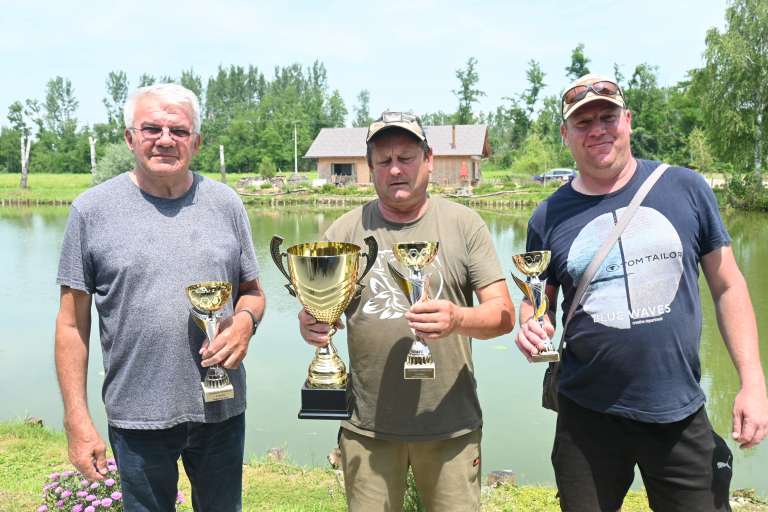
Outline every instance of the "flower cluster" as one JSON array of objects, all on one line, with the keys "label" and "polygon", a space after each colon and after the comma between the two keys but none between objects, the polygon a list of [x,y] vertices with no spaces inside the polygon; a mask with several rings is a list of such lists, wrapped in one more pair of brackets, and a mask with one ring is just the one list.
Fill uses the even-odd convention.
[{"label": "flower cluster", "polygon": [[[37,512],[54,512],[58,511],[69,512],[124,512],[119,473],[114,459],[108,459],[107,464],[107,472],[103,480],[89,481],[79,472],[71,470],[50,474],[46,483],[43,487],[43,503],[37,508]],[[178,491],[177,496],[177,505],[184,502],[184,496]]]}]

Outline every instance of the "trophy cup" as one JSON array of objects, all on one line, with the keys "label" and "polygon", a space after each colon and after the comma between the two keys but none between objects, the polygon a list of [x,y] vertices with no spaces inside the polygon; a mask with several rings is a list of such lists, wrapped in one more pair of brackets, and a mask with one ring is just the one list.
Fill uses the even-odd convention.
[{"label": "trophy cup", "polygon": [[[526,276],[525,282],[512,274],[514,281],[527,298],[534,308],[533,318],[543,327],[544,323],[543,317],[547,313],[549,305],[545,290],[545,283],[540,280],[538,276],[549,266],[551,251],[533,251],[512,256],[513,261],[518,270]],[[537,354],[531,356],[532,362],[555,362],[560,360],[559,352],[552,346],[551,340],[547,340],[544,350]]]},{"label": "trophy cup", "polygon": [[[288,248],[286,253],[280,253],[281,237],[275,236],[271,240],[270,250],[274,263],[290,282],[286,286],[290,294],[297,297],[305,309],[319,321],[329,326],[329,341],[336,332],[335,325],[361,287],[360,281],[370,270],[375,262],[378,250],[377,243],[372,236],[365,238],[369,253],[360,253],[360,247],[354,244],[334,242],[315,242],[299,244]],[[327,346],[318,347],[308,370],[308,376],[301,390],[301,409],[298,415],[299,419],[349,419],[351,415],[351,403],[346,388],[348,376],[346,368],[331,340]],[[365,255],[367,263],[363,273],[358,277],[359,259]],[[282,257],[287,257],[287,272],[283,264]]]},{"label": "trophy cup", "polygon": [[[395,259],[410,271],[407,277],[388,261],[387,264],[391,275],[411,305],[417,302],[428,300],[429,284],[429,275],[423,272],[425,266],[433,261],[438,252],[439,242],[435,241],[400,243],[393,245],[393,252]],[[435,365],[429,348],[416,334],[408,353],[403,371],[404,379],[435,379]]]},{"label": "trophy cup", "polygon": [[[222,309],[230,299],[232,292],[232,286],[230,282],[208,281],[191,284],[186,289],[188,298],[192,305],[191,312],[193,319],[206,335],[211,344],[216,336],[219,320],[223,314]],[[201,383],[204,401],[211,402],[234,398],[234,389],[224,368],[217,364],[208,368],[205,378]]]}]

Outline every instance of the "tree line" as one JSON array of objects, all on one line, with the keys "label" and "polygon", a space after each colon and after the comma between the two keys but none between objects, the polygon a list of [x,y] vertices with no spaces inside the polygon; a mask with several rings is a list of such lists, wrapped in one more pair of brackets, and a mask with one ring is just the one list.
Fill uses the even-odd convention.
[{"label": "tree line", "polygon": [[[275,68],[270,77],[253,65],[222,67],[206,80],[190,68],[177,77],[142,75],[132,84],[124,71],[111,71],[105,81],[105,122],[81,127],[74,116],[79,104],[70,80],[54,76],[46,85],[45,98],[14,101],[8,108],[9,127],[0,129],[0,172],[20,172],[20,137],[29,136],[32,140],[29,168],[31,172],[90,172],[89,136],[97,139],[97,159],[113,144],[122,141],[122,107],[130,88],[161,82],[177,82],[194,91],[201,98],[203,146],[193,166],[211,172],[219,169],[219,144],[226,147],[226,170],[238,172],[293,168],[294,130],[300,155],[304,154],[322,127],[343,127],[349,115],[352,126],[367,126],[371,121],[369,90],[361,90],[350,113],[337,89],[330,90],[326,67],[319,61],[305,68],[298,64]],[[725,10],[725,30],[713,28],[707,32],[703,66],[689,71],[684,79],[671,86],[659,85],[657,66],[640,62],[628,71],[616,62],[612,70],[634,115],[632,143],[634,155],[692,167],[703,172],[725,172],[732,203],[751,196],[764,197],[762,183],[768,128],[768,3],[761,0],[733,0]],[[560,96],[543,94],[548,80],[539,62],[530,60],[525,71],[527,87],[504,98],[502,104],[488,112],[475,112],[474,108],[485,93],[481,90],[477,59],[472,57],[456,72],[457,88],[452,90],[457,100],[456,111],[421,113],[425,124],[487,124],[494,164],[530,175],[552,167],[573,165],[570,155],[560,140]],[[590,71],[590,60],[582,43],[571,51],[570,62],[561,77],[553,77],[551,84],[563,84]],[[311,163],[299,158],[300,170],[306,170]]]}]

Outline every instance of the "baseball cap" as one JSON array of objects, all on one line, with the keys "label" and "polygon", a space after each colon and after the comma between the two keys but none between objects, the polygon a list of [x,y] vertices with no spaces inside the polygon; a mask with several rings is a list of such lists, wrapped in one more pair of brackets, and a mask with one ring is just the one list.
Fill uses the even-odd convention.
[{"label": "baseball cap", "polygon": [[[594,101],[606,101],[626,109],[626,106],[623,94],[615,79],[601,74],[593,73],[589,73],[573,81],[565,88],[561,98],[561,112],[564,120],[568,118],[571,114],[583,106]],[[575,95],[578,100],[570,103],[566,103],[566,96],[574,90],[577,90]]]},{"label": "baseball cap", "polygon": [[421,141],[426,141],[426,136],[419,117],[410,112],[404,112],[386,111],[382,113],[380,118],[370,124],[365,141],[368,142],[375,136],[385,130],[395,128],[399,128],[407,131],[415,136]]}]

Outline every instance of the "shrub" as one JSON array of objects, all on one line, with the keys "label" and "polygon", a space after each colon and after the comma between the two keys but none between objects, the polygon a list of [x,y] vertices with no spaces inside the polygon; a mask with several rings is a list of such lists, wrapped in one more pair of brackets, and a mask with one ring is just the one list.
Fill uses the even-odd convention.
[{"label": "shrub", "polygon": [[125,143],[114,143],[110,144],[106,147],[104,155],[98,161],[95,168],[93,176],[93,184],[96,185],[122,173],[133,169],[135,164],[134,158],[132,153]]},{"label": "shrub", "polygon": [[259,173],[262,178],[267,179],[271,178],[275,176],[277,172],[277,168],[274,162],[269,156],[265,156],[260,163],[259,169]]}]

